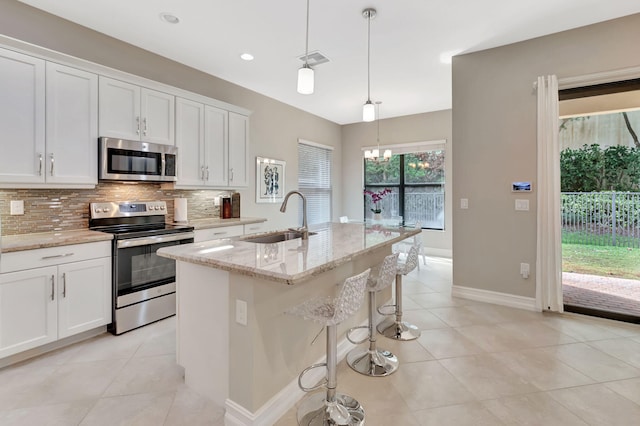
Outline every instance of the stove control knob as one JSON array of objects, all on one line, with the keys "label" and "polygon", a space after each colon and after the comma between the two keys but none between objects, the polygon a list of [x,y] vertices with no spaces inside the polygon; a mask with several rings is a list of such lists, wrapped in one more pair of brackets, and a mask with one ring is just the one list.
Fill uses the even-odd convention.
[{"label": "stove control knob", "polygon": [[100,213],[101,209],[100,211],[100,208],[95,208],[95,213]]},{"label": "stove control knob", "polygon": [[159,207],[156,205],[154,208],[154,210],[159,210]]},{"label": "stove control knob", "polygon": [[160,207],[160,210],[164,210],[165,208],[162,204]]},{"label": "stove control knob", "polygon": [[101,210],[105,213],[109,212],[109,209],[108,208],[104,208]]}]

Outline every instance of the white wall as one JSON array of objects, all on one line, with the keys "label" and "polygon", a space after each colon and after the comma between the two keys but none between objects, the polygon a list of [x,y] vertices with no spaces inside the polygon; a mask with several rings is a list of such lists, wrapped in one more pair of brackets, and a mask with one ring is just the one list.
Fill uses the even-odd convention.
[{"label": "white wall", "polygon": [[[452,110],[434,112],[380,120],[380,146],[414,142],[420,142],[436,140],[446,140],[445,187],[445,231],[423,230],[423,241],[427,253],[444,256],[451,256],[452,240],[452,207],[451,203],[452,179],[452,162],[454,158],[452,154],[453,141],[451,136],[452,132],[451,125]],[[343,126],[342,131],[343,175],[343,209],[339,215],[345,215],[351,218],[362,219],[364,210],[363,185],[363,154],[362,147],[376,145],[377,135],[377,122],[370,123],[357,123]]]},{"label": "white wall", "polygon": [[[640,38],[640,13],[631,16],[502,47],[454,57],[453,62],[453,154],[453,277],[455,285],[535,298],[535,272],[525,281],[519,274],[519,262],[530,263],[533,273],[536,259],[536,98],[532,85],[538,75],[556,74],[560,79],[605,71],[640,66],[640,56],[636,43]],[[534,190],[531,194],[516,194],[509,192],[512,181],[532,181]],[[516,212],[513,205],[516,197],[530,200],[530,212]],[[460,210],[459,198],[469,198],[469,210]]]}]

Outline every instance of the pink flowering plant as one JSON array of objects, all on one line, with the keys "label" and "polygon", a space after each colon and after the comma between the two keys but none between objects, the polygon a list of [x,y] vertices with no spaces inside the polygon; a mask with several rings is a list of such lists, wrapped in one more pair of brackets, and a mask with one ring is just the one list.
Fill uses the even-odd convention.
[{"label": "pink flowering plant", "polygon": [[373,213],[378,214],[382,211],[378,204],[386,195],[392,192],[388,187],[383,190],[379,191],[372,191],[365,189],[363,194],[370,196],[372,202],[374,207],[370,209]]}]

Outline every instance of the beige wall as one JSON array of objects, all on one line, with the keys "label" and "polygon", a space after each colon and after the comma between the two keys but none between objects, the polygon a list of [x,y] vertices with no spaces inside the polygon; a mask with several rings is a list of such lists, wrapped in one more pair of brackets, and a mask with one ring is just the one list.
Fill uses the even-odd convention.
[{"label": "beige wall", "polygon": [[[636,44],[640,37],[640,14],[498,48],[455,57],[453,61],[453,192],[453,271],[454,285],[469,287],[535,298],[535,272],[526,280],[519,276],[519,263],[530,263],[534,272],[536,257],[536,98],[531,86],[538,75],[556,74],[560,79],[640,65],[640,55]],[[534,181],[534,193],[516,195],[530,201],[530,212],[515,212],[514,205],[515,195],[509,190],[512,181]],[[469,198],[469,210],[459,209],[459,198]]]},{"label": "beige wall", "polygon": [[[250,166],[256,156],[266,156],[286,161],[286,190],[297,189],[297,139],[301,138],[335,147],[333,158],[334,164],[334,212],[342,211],[341,172],[341,132],[340,125],[302,111],[249,90],[85,28],[12,0],[0,0],[0,34],[143,77],[207,96],[251,110],[250,144],[249,148]],[[242,189],[242,216],[258,216],[268,218],[270,228],[281,228],[293,226],[297,223],[297,210],[293,204],[285,214],[279,213],[278,204],[255,204],[255,165],[249,171],[249,189]],[[0,144],[9,142],[0,140]],[[3,207],[2,214],[6,214]]]},{"label": "beige wall", "polygon": [[[445,189],[445,231],[423,231],[423,242],[428,253],[444,256],[451,256],[452,238],[451,194],[452,182],[452,130],[451,126],[452,114],[451,110],[443,110],[434,112],[380,120],[380,145],[384,145],[439,140],[446,140]],[[343,126],[342,130],[343,152],[343,210],[338,214],[361,220],[363,216],[364,205],[363,190],[363,156],[362,147],[376,145],[377,135],[377,123],[357,123]]]}]

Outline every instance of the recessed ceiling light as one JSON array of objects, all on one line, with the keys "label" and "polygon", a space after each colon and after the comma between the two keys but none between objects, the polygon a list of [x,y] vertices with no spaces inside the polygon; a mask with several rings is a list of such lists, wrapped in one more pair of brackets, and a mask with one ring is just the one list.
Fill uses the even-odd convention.
[{"label": "recessed ceiling light", "polygon": [[160,13],[160,19],[165,22],[171,24],[178,24],[181,20],[176,16],[170,13],[164,12],[165,13]]},{"label": "recessed ceiling light", "polygon": [[241,59],[245,60],[246,61],[251,61],[255,58],[254,57],[252,54],[248,53],[244,53],[240,55]]}]

